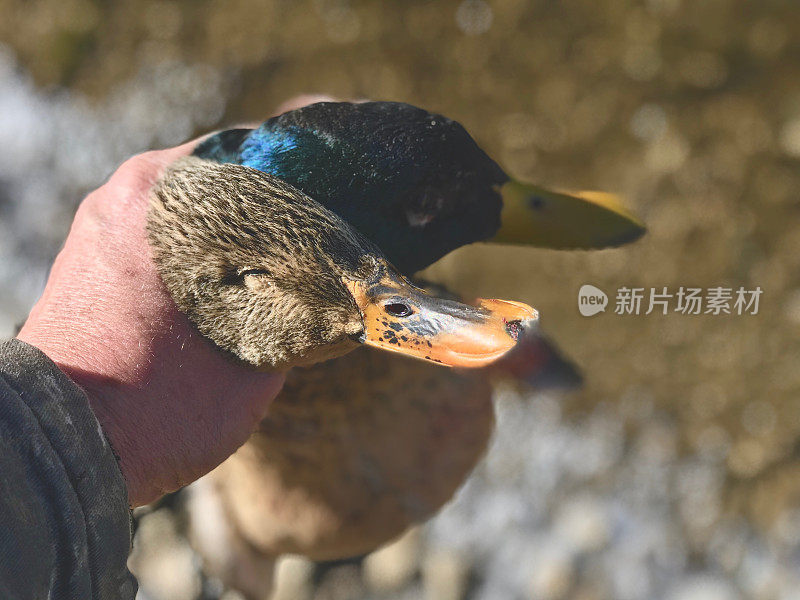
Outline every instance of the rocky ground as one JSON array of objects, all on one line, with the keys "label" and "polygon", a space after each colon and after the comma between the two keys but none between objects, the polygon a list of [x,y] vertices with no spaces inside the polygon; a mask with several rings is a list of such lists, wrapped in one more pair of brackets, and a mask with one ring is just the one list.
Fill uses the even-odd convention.
[{"label": "rocky ground", "polygon": [[[592,253],[473,247],[449,256],[426,274],[468,294],[520,298],[541,310],[544,327],[585,370],[585,389],[560,398],[510,390],[498,391],[499,427],[491,451],[454,502],[427,526],[363,563],[324,570],[290,559],[281,565],[282,580],[321,597],[415,598],[423,588],[433,598],[795,598],[800,588],[797,440],[800,429],[800,236],[797,226],[800,184],[800,14],[791,0],[754,3],[743,0],[465,1],[378,3],[320,0],[312,2],[171,1],[104,3],[87,0],[0,0],[0,288],[0,331],[10,335],[37,296],[77,201],[129,153],[178,141],[222,124],[262,118],[287,97],[305,92],[409,101],[457,118],[511,174],[557,187],[605,189],[623,194],[649,227],[648,235],[630,248]],[[576,312],[577,289],[590,282],[612,295],[621,286],[676,290],[681,286],[763,288],[759,315],[599,315],[588,320]],[[174,520],[165,508],[142,521],[140,555],[152,551],[162,572],[194,572],[196,561],[180,540],[147,545],[147,525],[159,531]],[[194,574],[167,594],[142,579],[148,598],[191,598],[202,586]],[[206,582],[204,593],[213,598],[214,582]]]}]

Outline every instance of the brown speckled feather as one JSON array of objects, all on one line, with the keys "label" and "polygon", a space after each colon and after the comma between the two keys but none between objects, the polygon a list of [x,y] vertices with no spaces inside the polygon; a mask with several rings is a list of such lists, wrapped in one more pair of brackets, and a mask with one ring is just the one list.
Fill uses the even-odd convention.
[{"label": "brown speckled feather", "polygon": [[235,529],[248,544],[266,554],[299,553],[318,559],[333,559],[368,552],[404,531],[410,525],[432,516],[452,495],[483,453],[493,426],[491,387],[486,377],[477,372],[459,372],[365,347],[342,358],[290,373],[283,391],[249,442],[211,475]]}]

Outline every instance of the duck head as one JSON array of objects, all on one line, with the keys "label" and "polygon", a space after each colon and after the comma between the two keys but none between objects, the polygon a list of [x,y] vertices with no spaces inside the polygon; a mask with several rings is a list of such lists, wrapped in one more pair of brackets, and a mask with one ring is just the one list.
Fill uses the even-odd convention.
[{"label": "duck head", "polygon": [[458,122],[414,106],[396,102],[321,102],[290,111],[266,121],[257,129],[237,129],[220,132],[204,141],[195,151],[195,155],[218,162],[242,164],[274,175],[298,188],[347,221],[384,251],[389,260],[405,274],[411,274],[428,266],[455,248],[481,240],[557,248],[595,248],[618,245],[638,238],[644,231],[642,225],[628,214],[604,202],[591,202],[580,196],[567,194],[548,194],[542,187],[522,190],[481,148]]},{"label": "duck head", "polygon": [[173,165],[153,189],[147,227],[150,246],[161,277],[180,310],[217,346],[258,369],[277,370],[314,363],[341,355],[364,343],[450,366],[476,367],[487,365],[512,348],[521,330],[536,323],[537,311],[521,303],[487,300],[475,307],[435,297],[412,285],[390,264],[379,249],[348,224],[297,189],[268,174],[244,166],[187,158]]},{"label": "duck head", "polygon": [[270,173],[298,188],[340,216],[380,247],[392,263],[404,273],[410,274],[429,265],[457,247],[491,237],[500,225],[501,197],[496,188],[508,179],[501,168],[485,154],[460,124],[445,117],[407,104],[394,102],[322,102],[300,108],[270,119],[254,130],[230,130],[209,138],[195,150],[196,155],[220,162],[234,162]]}]

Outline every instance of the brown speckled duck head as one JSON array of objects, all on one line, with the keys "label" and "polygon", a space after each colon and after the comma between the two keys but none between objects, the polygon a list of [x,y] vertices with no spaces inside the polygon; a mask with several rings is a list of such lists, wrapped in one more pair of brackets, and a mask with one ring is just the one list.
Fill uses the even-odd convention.
[{"label": "brown speckled duck head", "polygon": [[185,158],[171,167],[154,187],[148,219],[148,236],[158,271],[177,305],[207,338],[242,361],[262,370],[279,370],[318,362],[345,354],[362,343],[450,366],[477,367],[491,363],[513,347],[521,328],[530,327],[537,319],[536,311],[524,304],[494,300],[482,301],[475,307],[435,297],[412,285],[389,264],[379,249],[344,221],[295,188],[261,171],[233,164],[217,164],[197,158]]}]

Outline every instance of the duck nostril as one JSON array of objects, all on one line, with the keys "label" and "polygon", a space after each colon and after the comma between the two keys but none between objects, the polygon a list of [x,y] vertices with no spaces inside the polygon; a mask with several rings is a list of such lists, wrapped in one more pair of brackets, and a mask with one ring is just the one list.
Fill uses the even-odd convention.
[{"label": "duck nostril", "polygon": [[513,340],[517,341],[524,328],[519,320],[512,321],[506,321],[505,326],[506,331]]},{"label": "duck nostril", "polygon": [[400,302],[391,302],[384,305],[384,310],[389,314],[395,317],[406,317],[412,314],[413,311],[410,306],[404,303]]},{"label": "duck nostril", "polygon": [[528,206],[532,209],[537,211],[543,209],[545,204],[544,198],[538,195],[531,195],[527,200]]}]

